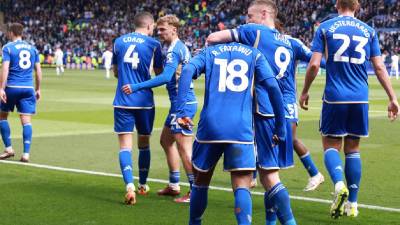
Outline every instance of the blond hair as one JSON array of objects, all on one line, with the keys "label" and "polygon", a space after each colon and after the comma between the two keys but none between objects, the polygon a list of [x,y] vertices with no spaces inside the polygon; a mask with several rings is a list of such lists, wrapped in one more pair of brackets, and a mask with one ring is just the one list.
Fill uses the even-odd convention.
[{"label": "blond hair", "polygon": [[157,21],[157,25],[164,24],[162,23],[167,23],[169,25],[173,26],[178,30],[180,26],[180,22],[177,16],[175,15],[170,14],[159,18]]}]

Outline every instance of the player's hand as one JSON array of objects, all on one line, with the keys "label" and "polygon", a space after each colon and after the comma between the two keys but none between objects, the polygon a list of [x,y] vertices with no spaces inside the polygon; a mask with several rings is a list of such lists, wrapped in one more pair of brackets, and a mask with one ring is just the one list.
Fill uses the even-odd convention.
[{"label": "player's hand", "polygon": [[190,130],[192,130],[194,124],[193,124],[192,120],[188,117],[181,117],[183,118],[179,118],[176,120],[179,125],[183,128]]},{"label": "player's hand", "polygon": [[123,92],[128,95],[133,93],[133,91],[130,84],[127,84],[123,86],[122,89]]},{"label": "player's hand", "polygon": [[274,134],[272,138],[273,142],[273,146],[278,145],[280,142],[281,141],[279,137],[277,136],[279,135]]},{"label": "player's hand", "polygon": [[37,101],[38,100],[41,98],[41,93],[40,89],[39,89],[35,91],[35,95]]},{"label": "player's hand", "polygon": [[302,93],[299,99],[299,103],[301,108],[305,110],[308,110],[308,108],[309,94],[307,93]]},{"label": "player's hand", "polygon": [[3,88],[0,88],[0,96],[1,102],[6,103],[7,101],[7,99],[5,91]]},{"label": "player's hand", "polygon": [[388,118],[392,121],[396,120],[399,114],[399,104],[397,100],[392,100],[394,101],[390,101],[388,107]]}]

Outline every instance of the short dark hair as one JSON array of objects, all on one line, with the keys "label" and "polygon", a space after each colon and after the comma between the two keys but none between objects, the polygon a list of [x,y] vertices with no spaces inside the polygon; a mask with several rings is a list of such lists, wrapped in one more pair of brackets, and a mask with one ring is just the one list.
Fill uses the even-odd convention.
[{"label": "short dark hair", "polygon": [[353,11],[359,10],[358,9],[360,5],[358,0],[337,0],[337,4],[338,8],[343,9],[347,9]]},{"label": "short dark hair", "polygon": [[11,32],[12,33],[16,36],[22,36],[23,29],[23,25],[19,23],[12,23],[8,25],[7,31]]},{"label": "short dark hair", "polygon": [[256,5],[260,5],[265,6],[271,9],[273,12],[274,17],[277,17],[278,13],[278,9],[276,3],[274,1],[270,0],[255,0],[250,3],[249,8]]},{"label": "short dark hair", "polygon": [[135,15],[134,20],[134,24],[136,28],[140,27],[141,28],[146,27],[149,23],[149,21],[154,22],[154,19],[152,15],[148,12],[144,11],[145,12],[140,12]]}]

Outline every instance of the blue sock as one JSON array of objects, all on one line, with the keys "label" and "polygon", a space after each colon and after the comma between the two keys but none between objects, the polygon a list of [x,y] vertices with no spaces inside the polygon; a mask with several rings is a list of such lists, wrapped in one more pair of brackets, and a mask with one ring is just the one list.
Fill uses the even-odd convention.
[{"label": "blue sock", "polygon": [[343,181],[343,172],[342,161],[339,154],[338,150],[337,150],[333,148],[330,148],[326,150],[324,154],[324,158],[326,169],[327,169],[334,184],[335,184],[340,181]]},{"label": "blue sock", "polygon": [[357,202],[357,198],[361,176],[362,172],[361,171],[362,168],[360,154],[359,152],[355,152],[346,155],[345,164],[345,173],[347,184],[349,191],[349,199],[348,197],[349,202]]},{"label": "blue sock", "polygon": [[8,121],[6,120],[1,120],[0,123],[0,131],[2,138],[4,144],[6,148],[11,146],[11,133]]},{"label": "blue sock", "polygon": [[151,155],[150,150],[147,146],[147,148],[139,149],[138,163],[139,173],[139,184],[146,184],[150,167]]},{"label": "blue sock", "polygon": [[191,191],[194,181],[194,174],[187,174],[188,181],[190,185],[190,189]]},{"label": "blue sock", "polygon": [[29,153],[30,151],[32,136],[32,125],[29,123],[23,125],[23,137],[24,149],[24,153]]},{"label": "blue sock", "polygon": [[275,210],[274,205],[272,201],[268,199],[268,192],[265,192],[264,195],[264,203],[266,214],[266,225],[276,225],[277,216]]},{"label": "blue sock", "polygon": [[310,176],[311,177],[312,177],[318,174],[318,170],[313,161],[309,152],[306,153],[306,154],[300,157],[300,159],[304,166],[307,170]]},{"label": "blue sock", "polygon": [[132,162],[132,158],[131,149],[120,149],[119,155],[119,159],[121,171],[125,184],[133,183],[133,177]]},{"label": "blue sock", "polygon": [[207,206],[208,200],[208,186],[201,186],[193,185],[191,192],[190,199],[190,214],[189,225],[200,225],[201,223],[202,217]]},{"label": "blue sock", "polygon": [[178,171],[170,171],[169,174],[169,183],[174,184],[178,184],[180,180],[180,172]]},{"label": "blue sock", "polygon": [[234,191],[235,203],[235,214],[237,222],[238,225],[250,225],[252,220],[252,202],[251,195],[248,189],[246,188],[238,188]]},{"label": "blue sock", "polygon": [[276,208],[277,214],[277,216],[279,220],[282,225],[294,225],[296,224],[291,208],[289,195],[286,189],[282,183],[279,183],[270,189],[268,193],[268,198]]}]

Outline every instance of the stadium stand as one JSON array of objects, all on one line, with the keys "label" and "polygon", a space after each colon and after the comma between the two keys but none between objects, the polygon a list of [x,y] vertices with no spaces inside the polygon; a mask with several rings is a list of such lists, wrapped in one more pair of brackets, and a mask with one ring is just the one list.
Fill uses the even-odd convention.
[{"label": "stadium stand", "polygon": [[[4,22],[23,22],[26,26],[24,33],[25,39],[36,45],[40,52],[46,56],[52,54],[56,45],[61,45],[70,57],[80,57],[84,56],[99,57],[106,47],[111,44],[113,38],[123,33],[133,30],[132,19],[135,13],[144,10],[151,12],[156,18],[168,14],[175,14],[180,18],[183,28],[179,34],[191,50],[203,47],[206,36],[211,32],[236,26],[245,22],[246,9],[250,0],[211,1],[201,0],[195,2],[187,0],[176,0],[172,1],[160,0],[155,4],[150,0],[139,0],[137,4],[133,4],[129,1],[119,0],[107,0],[103,1],[89,0],[77,0],[73,2],[64,0],[4,0],[0,5],[0,9],[4,14]],[[309,45],[315,30],[321,21],[335,15],[334,0],[301,0],[297,1],[285,0],[276,1],[280,10],[279,18],[283,21],[287,33],[302,40]],[[357,16],[378,30],[382,50],[391,53],[398,53],[400,44],[400,1],[392,0],[361,0],[362,7]],[[6,44],[4,29],[0,34],[0,45]]]}]

